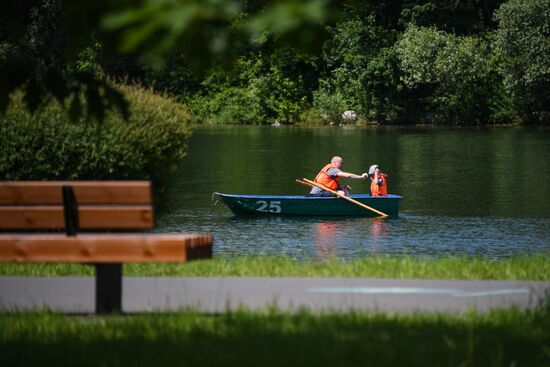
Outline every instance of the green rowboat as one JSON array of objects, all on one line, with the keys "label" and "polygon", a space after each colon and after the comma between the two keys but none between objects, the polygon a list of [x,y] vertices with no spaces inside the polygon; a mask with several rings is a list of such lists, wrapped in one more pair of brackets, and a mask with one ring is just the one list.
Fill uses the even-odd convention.
[{"label": "green rowboat", "polygon": [[[226,194],[215,192],[214,195],[218,197],[235,215],[276,215],[299,216],[350,216],[377,217],[378,214],[353,203],[337,197],[292,196],[256,195],[248,195]],[[391,217],[398,217],[399,204],[402,197],[397,195],[391,195],[375,197],[367,194],[353,194],[349,197],[366,205],[385,213]]]}]

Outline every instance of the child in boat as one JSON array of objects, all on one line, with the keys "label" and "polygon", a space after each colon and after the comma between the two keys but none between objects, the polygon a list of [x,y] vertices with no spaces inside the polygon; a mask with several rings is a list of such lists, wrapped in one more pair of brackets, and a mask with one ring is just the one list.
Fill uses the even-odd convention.
[{"label": "child in boat", "polygon": [[379,166],[375,164],[369,168],[369,176],[372,180],[371,185],[371,196],[388,196],[387,185],[387,174],[380,172]]}]

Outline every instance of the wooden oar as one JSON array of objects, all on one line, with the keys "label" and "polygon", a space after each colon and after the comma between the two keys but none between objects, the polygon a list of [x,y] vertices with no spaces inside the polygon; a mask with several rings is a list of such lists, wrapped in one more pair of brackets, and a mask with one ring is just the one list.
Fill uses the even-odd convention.
[{"label": "wooden oar", "polygon": [[346,200],[366,209],[367,209],[378,214],[383,218],[389,217],[388,216],[388,215],[362,203],[349,197],[339,193],[324,186],[308,179],[304,178],[301,180],[296,180],[297,182],[311,186],[315,186],[323,190],[330,192],[335,195]]}]

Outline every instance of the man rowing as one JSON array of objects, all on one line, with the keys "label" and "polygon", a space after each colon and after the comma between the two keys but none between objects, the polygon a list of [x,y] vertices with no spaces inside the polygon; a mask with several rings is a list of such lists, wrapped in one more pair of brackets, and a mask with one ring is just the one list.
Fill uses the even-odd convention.
[{"label": "man rowing", "polygon": [[[329,164],[325,165],[317,175],[314,182],[324,186],[341,194],[348,196],[349,194],[349,186],[340,187],[339,181],[342,177],[352,179],[362,179],[364,180],[368,178],[368,174],[366,173],[359,175],[342,171],[341,169],[343,165],[343,159],[338,156],[334,156]],[[311,189],[310,196],[333,196],[333,194],[327,191],[321,189],[315,186]]]}]

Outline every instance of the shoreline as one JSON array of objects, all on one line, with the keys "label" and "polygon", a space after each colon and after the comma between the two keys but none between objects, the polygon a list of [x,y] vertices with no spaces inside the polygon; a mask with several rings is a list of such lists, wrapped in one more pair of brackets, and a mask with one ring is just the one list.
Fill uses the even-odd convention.
[{"label": "shoreline", "polygon": [[372,129],[386,128],[407,129],[445,129],[449,130],[468,129],[476,130],[490,128],[519,128],[529,130],[545,130],[550,129],[550,125],[544,124],[532,124],[517,122],[518,123],[496,124],[431,124],[427,123],[407,124],[391,124],[369,123],[327,123],[303,122],[288,124],[283,124],[277,125],[261,123],[226,123],[222,124],[206,122],[193,121],[191,124],[192,128],[201,127],[224,127],[229,128],[248,127],[285,128],[349,128]]}]

